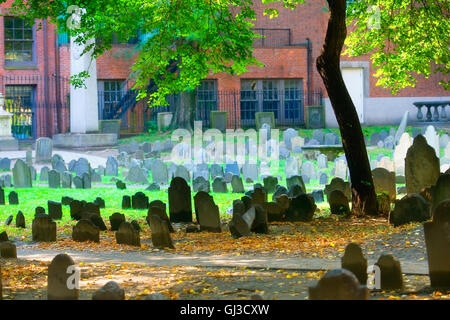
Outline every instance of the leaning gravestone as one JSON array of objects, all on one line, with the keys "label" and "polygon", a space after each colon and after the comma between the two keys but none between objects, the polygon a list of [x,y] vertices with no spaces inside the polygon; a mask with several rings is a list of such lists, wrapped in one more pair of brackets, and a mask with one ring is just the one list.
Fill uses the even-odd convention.
[{"label": "leaning gravestone", "polygon": [[174,248],[170,235],[167,221],[160,219],[159,216],[152,214],[148,216],[148,220],[150,225],[153,246],[156,248]]},{"label": "leaning gravestone", "polygon": [[192,222],[192,213],[191,192],[190,188],[187,183],[184,179],[179,177],[175,177],[171,182],[168,191],[170,222]]},{"label": "leaning gravestone", "polygon": [[122,209],[131,209],[131,198],[132,197],[124,195],[126,196],[123,196],[122,201]]},{"label": "leaning gravestone", "polygon": [[56,241],[56,223],[51,218],[47,216],[36,216],[32,223],[32,237],[33,241],[40,242],[52,242]]},{"label": "leaning gravestone", "polygon": [[53,143],[51,139],[49,138],[44,137],[42,138],[37,139],[36,144],[36,150],[35,154],[36,162],[39,163],[51,162],[52,154]]},{"label": "leaning gravestone", "polygon": [[357,277],[361,285],[366,285],[367,281],[367,268],[368,266],[367,261],[364,257],[361,249],[359,245],[355,243],[349,243],[345,249],[345,253],[341,260],[341,264],[342,268],[350,271]]},{"label": "leaning gravestone", "polygon": [[200,230],[203,230],[213,232],[221,232],[221,228],[219,210],[218,206],[214,202],[214,200],[212,196],[205,192],[199,191],[194,197],[194,203],[195,211],[197,218],[198,222],[200,225]]},{"label": "leaning gravestone", "polygon": [[446,199],[438,204],[435,209],[432,222],[425,222],[423,226],[424,230],[428,261],[430,282],[432,287],[441,288],[446,288],[450,287],[450,199]]},{"label": "leaning gravestone", "polygon": [[[76,269],[74,268],[69,274],[69,267],[75,266],[75,262],[73,260],[69,255],[65,254],[59,254],[54,257],[48,268],[48,277],[47,296],[48,300],[78,300],[79,294],[79,290],[75,284],[68,281],[72,274]],[[73,287],[69,287],[68,284],[69,283],[73,284]]]},{"label": "leaning gravestone", "polygon": [[115,235],[117,244],[123,244],[140,247],[141,246],[140,241],[140,233],[134,228],[132,224],[127,222],[122,222],[118,230]]},{"label": "leaning gravestone", "polygon": [[440,168],[439,159],[435,154],[434,149],[428,145],[425,139],[422,135],[418,135],[414,140],[413,145],[408,150],[405,161],[405,172],[406,186],[408,194],[415,193],[420,193],[424,188],[429,187],[435,184],[440,174]]},{"label": "leaning gravestone", "polygon": [[423,222],[427,220],[431,217],[429,205],[421,195],[415,194],[409,194],[399,200],[395,200],[395,206],[389,217],[389,222],[394,225],[394,227],[398,226],[412,222]]},{"label": "leaning gravestone", "polygon": [[335,269],[327,272],[319,281],[316,287],[309,287],[309,300],[369,300],[369,293],[368,288],[364,285],[361,286],[356,276],[351,272],[345,269]]},{"label": "leaning gravestone", "polygon": [[376,264],[380,268],[381,278],[381,290],[397,290],[403,288],[403,277],[401,267],[399,262],[391,255],[381,255]]},{"label": "leaning gravestone", "polygon": [[22,160],[18,159],[15,164],[13,170],[13,175],[14,187],[17,188],[31,188],[32,186],[31,168]]}]

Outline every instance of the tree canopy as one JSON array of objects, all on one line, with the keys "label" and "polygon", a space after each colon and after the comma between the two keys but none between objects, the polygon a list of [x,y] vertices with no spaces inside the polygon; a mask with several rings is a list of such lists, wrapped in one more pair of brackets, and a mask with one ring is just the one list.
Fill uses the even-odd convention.
[{"label": "tree canopy", "polygon": [[[252,30],[255,13],[252,0],[95,0],[14,0],[11,11],[30,19],[49,19],[82,44],[92,37],[98,40],[85,51],[92,49],[96,57],[112,47],[114,36],[125,41],[139,32],[147,35],[146,39],[140,43],[137,58],[133,66],[136,87],[141,89],[140,98],[147,95],[147,86],[152,78],[158,86],[158,91],[152,94],[151,102],[160,104],[166,95],[194,88],[210,73],[227,72],[231,74],[242,74],[250,65],[260,65],[253,55],[252,43],[257,36]],[[352,56],[369,54],[376,69],[375,76],[379,77],[378,85],[391,88],[394,93],[403,87],[415,85],[417,74],[428,76],[435,71],[447,75],[450,67],[448,46],[450,30],[449,13],[449,2],[445,0],[425,0],[421,1],[399,0],[378,0],[358,1],[348,1],[347,16],[352,32],[348,33],[345,54]],[[267,7],[264,13],[276,19],[278,10],[270,6],[279,2],[285,7],[293,9],[305,1],[301,0],[261,0]],[[78,29],[69,31],[68,22],[73,12],[67,9],[73,5],[86,9]],[[177,73],[171,73],[167,68],[168,62],[176,60],[179,68]],[[366,22],[379,18],[379,25],[372,27]],[[448,89],[448,79],[441,82]],[[79,74],[81,78],[87,74]]]}]

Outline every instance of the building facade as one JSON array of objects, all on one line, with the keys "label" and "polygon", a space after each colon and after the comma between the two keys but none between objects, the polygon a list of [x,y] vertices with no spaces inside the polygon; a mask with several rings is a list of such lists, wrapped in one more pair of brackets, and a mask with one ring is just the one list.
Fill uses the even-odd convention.
[{"label": "building facade", "polygon": [[[337,123],[321,79],[315,67],[315,60],[320,54],[326,31],[329,12],[321,9],[326,5],[324,0],[307,1],[294,10],[279,8],[279,18],[271,19],[263,15],[264,5],[254,5],[258,16],[253,30],[264,37],[255,41],[254,54],[265,67],[250,67],[248,71],[238,77],[222,73],[209,75],[201,84],[197,91],[196,107],[196,118],[208,125],[210,110],[228,110],[228,124],[230,128],[253,126],[256,111],[273,112],[278,126],[305,126],[308,106],[324,105],[324,121],[327,127],[336,127]],[[36,21],[35,25],[29,26],[22,19],[8,15],[8,2],[1,5],[0,28],[0,90],[5,96],[7,110],[13,113],[13,134],[20,139],[33,139],[58,133],[68,132],[70,120],[69,110],[70,42],[66,34],[58,33],[55,26],[44,21]],[[410,120],[414,120],[417,110],[412,103],[418,101],[450,100],[449,94],[438,83],[440,79],[436,76],[419,80],[415,88],[404,89],[395,97],[388,90],[375,86],[374,69],[368,57],[350,58],[343,56],[341,63],[343,75],[362,122],[366,125],[389,125],[398,123],[406,110],[410,112]],[[146,129],[146,122],[153,119],[158,111],[170,111],[177,97],[168,100],[173,102],[170,107],[148,108],[144,100],[136,103],[129,79],[134,58],[137,53],[136,44],[141,40],[138,36],[125,43],[115,43],[112,49],[97,59],[97,70],[100,120],[118,117],[122,119],[123,132],[135,133]]]}]

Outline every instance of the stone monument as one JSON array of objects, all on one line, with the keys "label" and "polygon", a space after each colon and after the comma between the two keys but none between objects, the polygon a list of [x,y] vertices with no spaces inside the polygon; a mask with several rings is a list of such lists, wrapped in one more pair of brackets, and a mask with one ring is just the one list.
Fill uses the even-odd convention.
[{"label": "stone monument", "polygon": [[19,149],[18,145],[18,141],[12,136],[11,131],[11,122],[12,114],[5,111],[4,106],[5,101],[2,93],[0,93],[0,151],[13,151]]}]

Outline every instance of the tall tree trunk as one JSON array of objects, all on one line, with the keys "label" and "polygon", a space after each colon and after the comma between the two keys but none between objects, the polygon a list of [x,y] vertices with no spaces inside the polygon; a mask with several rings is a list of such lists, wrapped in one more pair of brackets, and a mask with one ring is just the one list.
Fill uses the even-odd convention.
[{"label": "tall tree trunk", "polygon": [[176,104],[176,109],[174,113],[170,127],[171,130],[174,130],[178,128],[186,129],[191,132],[193,132],[192,125],[195,112],[195,93],[194,89],[193,90],[181,92],[178,96]]},{"label": "tall tree trunk", "polygon": [[352,207],[353,213],[359,215],[368,214],[377,215],[377,206],[376,195],[364,138],[358,116],[355,107],[347,90],[341,73],[340,64],[340,56],[347,33],[346,28],[346,0],[327,0],[329,5],[330,13],[325,41],[322,51],[316,62],[318,70],[323,80],[331,102],[340,130],[345,153],[350,172],[352,188]]}]

